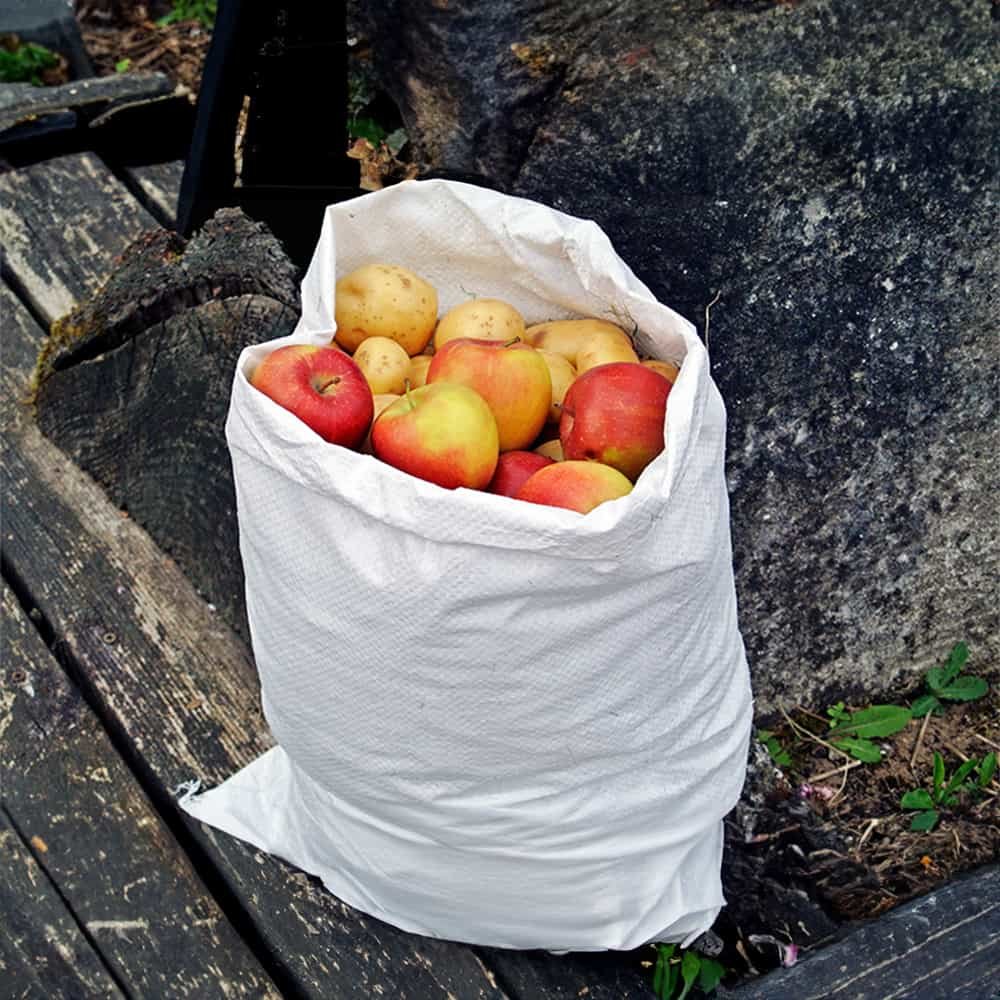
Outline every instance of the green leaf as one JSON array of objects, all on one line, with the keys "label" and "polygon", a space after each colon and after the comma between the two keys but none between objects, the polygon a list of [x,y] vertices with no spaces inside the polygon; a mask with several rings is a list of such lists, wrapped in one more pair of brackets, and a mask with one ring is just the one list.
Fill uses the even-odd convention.
[{"label": "green leaf", "polygon": [[968,659],[969,653],[968,646],[964,641],[960,641],[952,648],[947,666],[948,671],[954,670],[954,675],[961,671]]},{"label": "green leaf", "polygon": [[851,733],[857,737],[874,738],[885,737],[905,729],[912,717],[911,709],[895,705],[876,705],[854,713],[845,721],[840,723],[832,729],[829,735],[838,735],[842,733]]},{"label": "green leaf", "polygon": [[977,770],[977,783],[980,788],[985,789],[990,783],[997,769],[997,756],[996,752],[991,752],[984,757]]},{"label": "green leaf", "polygon": [[985,679],[975,676],[962,676],[957,678],[951,683],[937,690],[938,698],[955,701],[971,701],[983,697],[988,691],[988,684]]},{"label": "green leaf", "polygon": [[978,763],[974,758],[963,762],[953,775],[939,800],[939,804],[948,805],[951,799],[960,789],[965,780],[972,772],[976,767]]},{"label": "green leaf", "polygon": [[933,694],[926,694],[916,699],[912,705],[911,712],[913,718],[921,718],[940,706],[938,698]]},{"label": "green leaf", "polygon": [[355,138],[364,138],[377,147],[386,137],[387,131],[371,117],[358,117],[351,120],[348,127],[350,135]]},{"label": "green leaf", "polygon": [[654,970],[653,986],[652,986],[654,994],[663,1000],[668,1000],[662,990],[665,976],[665,967],[667,961],[661,953],[657,957]]},{"label": "green leaf", "polygon": [[933,797],[935,801],[939,803],[946,772],[943,757],[939,752],[935,751],[933,758]]},{"label": "green leaf", "polygon": [[699,973],[698,986],[703,993],[708,994],[714,991],[725,975],[725,967],[720,963],[710,958],[702,957],[701,966]]},{"label": "green leaf", "polygon": [[115,63],[115,73],[123,73],[128,71],[131,66],[131,58],[123,58]]},{"label": "green leaf", "polygon": [[677,1000],[684,1000],[692,988],[697,979],[701,964],[701,958],[696,952],[688,950],[684,954],[681,965],[681,975],[684,985],[683,989]]},{"label": "green leaf", "polygon": [[853,737],[846,737],[842,739],[832,741],[833,745],[857,760],[867,763],[879,763],[882,758],[881,753],[877,745],[866,739]]},{"label": "green leaf", "polygon": [[923,810],[933,809],[934,803],[929,793],[923,789],[915,789],[905,793],[901,798],[900,802],[901,808]]},{"label": "green leaf", "polygon": [[831,718],[830,725],[832,729],[838,722],[842,721],[848,718],[849,716],[845,709],[845,704],[842,700],[827,709],[826,714]]},{"label": "green leaf", "polygon": [[910,830],[914,832],[923,832],[931,830],[937,824],[939,817],[939,813],[934,810],[919,813],[912,818]]},{"label": "green leaf", "polygon": [[780,766],[789,767],[792,763],[791,757],[787,750],[784,749],[779,741],[770,730],[758,730],[758,737],[768,751],[773,761]]},{"label": "green leaf", "polygon": [[680,974],[680,963],[675,961],[670,963],[668,967],[668,972],[666,984],[666,991],[665,996],[668,998],[673,998],[678,985]]}]

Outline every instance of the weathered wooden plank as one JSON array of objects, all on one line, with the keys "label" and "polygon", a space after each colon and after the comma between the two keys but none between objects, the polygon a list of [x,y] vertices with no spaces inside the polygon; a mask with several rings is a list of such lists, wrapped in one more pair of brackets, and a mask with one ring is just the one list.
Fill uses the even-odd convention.
[{"label": "weathered wooden plank", "polygon": [[[511,996],[531,1000],[643,1000],[651,1000],[652,972],[642,967],[637,953],[571,953],[560,957],[541,951],[517,951],[481,947],[478,952]],[[652,948],[639,949],[642,959],[653,961],[656,955]]]},{"label": "weathered wooden plank", "polygon": [[409,935],[347,907],[300,872],[242,843],[203,827],[176,809],[170,790],[193,777],[216,784],[271,745],[260,711],[256,676],[244,645],[218,621],[175,566],[134,523],[110,505],[98,486],[67,460],[29,421],[16,422],[2,457],[3,486],[7,499],[3,536],[5,564],[59,639],[60,655],[74,663],[93,700],[122,745],[127,743],[159,807],[190,832],[185,846],[214,868],[230,904],[242,911],[268,953],[267,968],[300,996],[357,998],[381,995],[424,1000],[503,998],[478,957],[468,947]]},{"label": "weathered wooden plank", "polygon": [[24,291],[34,310],[48,323],[67,312],[81,296],[97,287],[107,276],[116,257],[142,232],[158,225],[94,154],[86,153],[54,159],[0,175],[0,243],[5,249],[5,267],[10,273],[10,280]]},{"label": "weathered wooden plank", "polygon": [[7,84],[0,87],[0,134],[21,124],[28,124],[44,115],[62,111],[72,111],[79,114],[84,121],[92,119],[122,101],[150,100],[171,94],[175,87],[164,74],[152,72],[134,72],[114,76],[92,77],[50,87],[36,87],[29,84]]},{"label": "weathered wooden plank", "polygon": [[[0,808],[0,995],[11,998],[30,998],[34,1000],[60,1000],[74,997],[119,998],[123,995],[29,850],[25,847],[4,811]],[[0,690],[0,728],[3,724],[3,708],[7,695]]]},{"label": "weathered wooden plank", "polygon": [[27,398],[30,376],[34,369],[35,363],[45,337],[45,333],[7,285],[0,280],[0,372],[3,378],[4,396],[8,403]]},{"label": "weathered wooden plank", "polygon": [[139,199],[146,209],[164,225],[172,229],[176,223],[178,198],[184,169],[184,162],[179,160],[162,163],[127,167],[124,171],[133,181],[141,193]]},{"label": "weathered wooden plank", "polygon": [[779,970],[736,989],[719,991],[719,1000],[777,1000],[788,997],[797,1000],[988,1000],[1000,995],[1000,866],[993,866],[960,878],[859,928],[837,942],[810,955],[791,968]]},{"label": "weathered wooden plank", "polygon": [[6,670],[0,690],[0,785],[6,815],[35,848],[37,861],[118,981],[132,995],[170,997],[280,997],[269,978],[194,871],[186,855],[149,802],[96,719],[24,615],[9,589],[4,585],[0,610],[2,660]]}]

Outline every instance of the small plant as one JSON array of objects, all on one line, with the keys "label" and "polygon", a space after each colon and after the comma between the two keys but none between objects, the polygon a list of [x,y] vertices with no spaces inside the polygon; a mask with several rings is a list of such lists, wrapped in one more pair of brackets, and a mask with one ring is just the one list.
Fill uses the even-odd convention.
[{"label": "small plant", "polygon": [[774,763],[781,767],[790,767],[792,764],[792,759],[787,749],[783,747],[776,735],[770,730],[762,729],[757,732],[758,739],[765,747],[768,751]]},{"label": "small plant", "polygon": [[963,793],[977,797],[987,788],[997,769],[997,756],[995,752],[988,753],[980,762],[973,758],[963,762],[949,779],[946,773],[944,759],[940,753],[934,752],[932,788],[930,792],[922,788],[914,789],[905,793],[901,798],[900,805],[905,810],[920,810],[912,819],[910,829],[915,832],[931,831],[940,819],[940,810],[949,808],[957,803],[959,796]]},{"label": "small plant", "polygon": [[165,15],[157,20],[157,24],[161,26],[167,26],[176,22],[192,20],[197,21],[205,28],[212,28],[215,22],[217,11],[217,0],[172,0],[172,9]]},{"label": "small plant", "polygon": [[661,1000],[684,1000],[696,986],[705,996],[714,991],[725,974],[725,968],[722,964],[695,951],[681,948],[675,944],[658,944],[653,983],[654,994]]},{"label": "small plant", "polygon": [[848,712],[843,702],[839,702],[826,710],[830,720],[830,729],[826,737],[833,746],[854,758],[865,763],[878,763],[881,759],[881,750],[873,740],[886,737],[901,731],[908,725],[912,717],[911,709],[893,705],[877,705],[855,712]]},{"label": "small plant", "polygon": [[114,67],[116,73],[125,73],[131,68],[131,58],[124,58],[117,61]]},{"label": "small plant", "polygon": [[962,674],[969,655],[968,646],[963,642],[959,642],[952,649],[946,666],[932,668],[925,674],[926,693],[918,698],[912,705],[912,717],[919,718],[931,713],[938,715],[943,714],[945,710],[944,701],[971,701],[982,697],[988,692],[988,684],[984,678]]},{"label": "small plant", "polygon": [[14,36],[8,36],[0,47],[0,81],[8,83],[28,82],[36,86],[43,85],[43,72],[56,68],[59,64],[59,57],[53,52],[43,46],[32,43],[22,43]]}]

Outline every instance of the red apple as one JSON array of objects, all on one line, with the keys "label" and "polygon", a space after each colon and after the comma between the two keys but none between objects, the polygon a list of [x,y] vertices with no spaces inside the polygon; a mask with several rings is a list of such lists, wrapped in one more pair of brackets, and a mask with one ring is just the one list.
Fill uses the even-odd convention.
[{"label": "red apple", "polygon": [[446,382],[465,385],[475,390],[485,399],[497,420],[500,452],[527,448],[537,437],[549,413],[552,396],[551,380],[548,366],[540,353],[522,341],[502,342],[483,339],[460,338],[445,342],[436,352],[427,373],[427,384]]},{"label": "red apple", "polygon": [[596,461],[614,467],[634,482],[645,467],[665,448],[664,427],[667,398],[672,387],[670,382],[658,373],[638,363],[616,362],[592,368],[578,376],[571,385],[564,399],[560,424],[560,437],[566,459]]},{"label": "red apple", "polygon": [[585,514],[603,502],[627,495],[632,489],[632,483],[619,471],[602,463],[590,461],[564,461],[554,463],[537,471],[526,481],[517,494],[515,498],[535,503],[571,509]]},{"label": "red apple", "polygon": [[473,390],[463,385],[441,382],[411,390],[383,411],[372,426],[371,443],[374,455],[383,461],[412,475],[449,489],[462,486],[481,490],[491,481],[498,459],[498,436],[496,422],[486,402]]},{"label": "red apple", "polygon": [[516,450],[503,453],[500,455],[494,475],[487,488],[488,492],[509,497],[515,497],[521,487],[532,474],[542,468],[553,463],[552,459],[533,451]]},{"label": "red apple", "polygon": [[288,345],[277,349],[267,356],[251,375],[250,383],[281,406],[293,413],[326,441],[350,448],[356,448],[365,437],[373,417],[372,393],[362,372],[351,358],[338,348],[313,345]]}]

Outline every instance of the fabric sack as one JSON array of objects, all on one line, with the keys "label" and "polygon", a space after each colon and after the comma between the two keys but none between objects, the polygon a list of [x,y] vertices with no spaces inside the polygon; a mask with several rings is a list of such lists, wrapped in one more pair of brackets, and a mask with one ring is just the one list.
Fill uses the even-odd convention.
[{"label": "fabric sack", "polygon": [[[339,899],[407,931],[485,945],[562,950],[628,949],[652,940],[689,942],[711,925],[721,906],[722,819],[741,794],[751,722],[751,693],[736,609],[724,469],[725,413],[703,346],[690,323],[657,301],[621,260],[599,227],[532,202],[459,183],[415,180],[330,207],[303,287],[303,314],[293,335],[244,350],[237,365],[226,431],[234,468],[249,623],[265,715],[278,745],[218,787],[184,802],[188,813],[316,875]],[[666,411],[666,450],[644,471],[632,492],[585,515],[464,489],[444,490],[359,453],[331,445],[251,386],[247,375],[271,350],[291,342],[328,343],[333,333],[335,278],[374,260],[409,266],[437,288],[441,313],[472,295],[503,298],[533,321],[596,316],[635,330],[639,353],[683,362]]]}]

